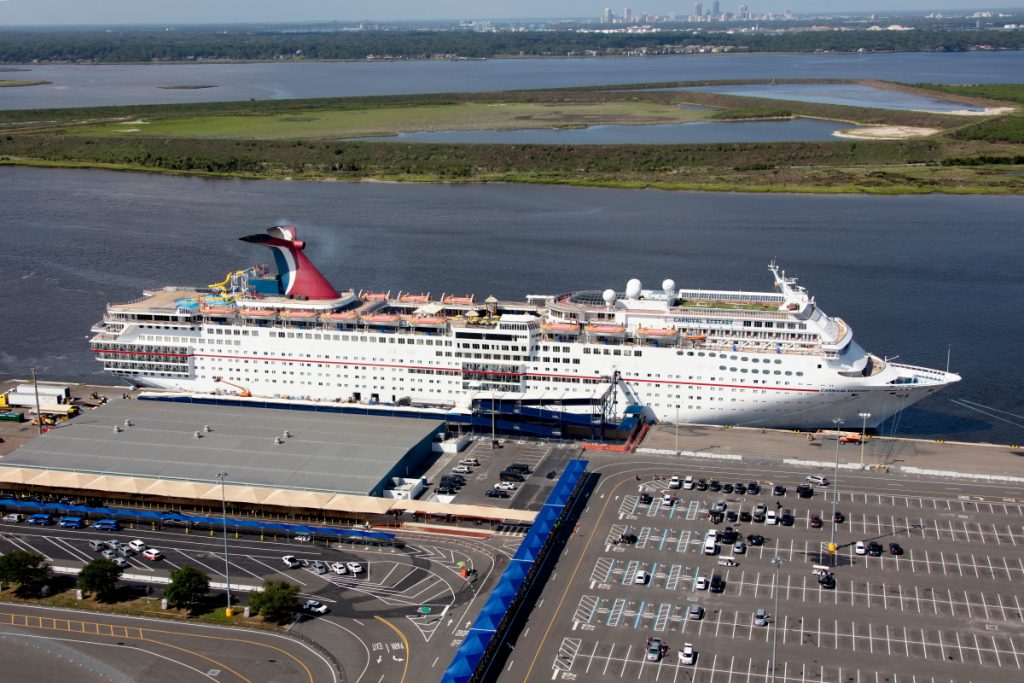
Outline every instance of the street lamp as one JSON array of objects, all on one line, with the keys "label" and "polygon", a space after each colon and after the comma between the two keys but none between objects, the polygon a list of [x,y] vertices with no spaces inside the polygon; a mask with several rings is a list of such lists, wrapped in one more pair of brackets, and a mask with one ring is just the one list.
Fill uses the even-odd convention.
[{"label": "street lamp", "polygon": [[679,455],[679,445],[678,438],[679,434],[678,430],[679,424],[679,404],[675,404],[675,449],[676,455]]},{"label": "street lamp", "polygon": [[835,418],[832,421],[835,426],[836,434],[836,456],[835,460],[833,500],[832,519],[829,549],[833,566],[835,566],[835,532],[836,524],[835,520],[839,493],[838,488],[838,470],[839,458],[840,432],[839,428],[845,422],[840,418]]},{"label": "street lamp", "polygon": [[223,537],[224,547],[225,572],[227,599],[226,617],[232,617],[232,608],[228,554],[228,536],[226,510],[225,485],[225,478],[229,475],[225,472],[216,474],[221,483],[222,501]]},{"label": "street lamp", "polygon": [[775,569],[773,587],[775,606],[772,618],[772,633],[773,637],[771,663],[771,683],[775,683],[777,643],[777,631],[779,620],[779,572],[781,567],[785,562],[784,558],[780,556],[776,556],[770,561],[775,565]]},{"label": "street lamp", "polygon": [[866,433],[866,420],[871,417],[871,412],[861,412],[857,415],[862,418],[861,452],[860,466],[864,466],[864,453]]}]

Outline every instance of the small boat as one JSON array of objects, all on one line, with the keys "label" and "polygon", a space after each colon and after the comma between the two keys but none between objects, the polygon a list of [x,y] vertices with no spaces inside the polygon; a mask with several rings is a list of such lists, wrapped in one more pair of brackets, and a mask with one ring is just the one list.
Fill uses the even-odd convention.
[{"label": "small boat", "polygon": [[410,293],[400,294],[398,299],[400,302],[415,303],[428,303],[430,300],[430,293],[421,294],[415,295]]},{"label": "small boat", "polygon": [[578,323],[567,323],[545,322],[540,325],[541,331],[563,335],[578,334],[580,330],[580,327]]},{"label": "small boat", "polygon": [[201,313],[207,315],[212,315],[221,316],[234,315],[237,313],[237,309],[233,307],[203,306],[199,309]]},{"label": "small boat", "polygon": [[395,326],[399,324],[401,317],[396,314],[378,314],[374,315],[365,315],[361,316],[361,320],[366,324],[370,325]]},{"label": "small boat", "polygon": [[689,341],[704,341],[708,338],[706,334],[697,334],[695,335],[684,335],[682,339]]},{"label": "small boat", "polygon": [[280,314],[282,318],[291,319],[309,319],[315,317],[316,315],[315,311],[303,310],[283,310]]},{"label": "small boat", "polygon": [[603,325],[599,324],[586,325],[585,331],[589,334],[597,336],[624,336],[626,330],[625,326],[617,325],[611,325],[607,324]]},{"label": "small boat", "polygon": [[361,298],[368,301],[378,301],[387,300],[390,295],[390,291],[386,292],[368,292],[361,292],[360,295]]},{"label": "small boat", "polygon": [[636,335],[640,337],[657,338],[665,339],[677,337],[678,333],[678,329],[662,328],[646,328],[640,327],[636,329]]},{"label": "small boat", "polygon": [[413,316],[404,316],[403,319],[406,323],[408,325],[412,327],[427,327],[434,328],[444,326],[447,322],[447,318],[440,316]]},{"label": "small boat", "polygon": [[463,296],[447,295],[442,298],[442,302],[447,304],[470,305],[474,303],[474,295]]},{"label": "small boat", "polygon": [[272,317],[278,312],[273,309],[240,309],[239,314],[245,317],[256,317],[261,318]]},{"label": "small boat", "polygon": [[336,312],[324,314],[321,315],[321,319],[331,321],[355,321],[360,316],[354,311],[347,311],[345,312]]}]

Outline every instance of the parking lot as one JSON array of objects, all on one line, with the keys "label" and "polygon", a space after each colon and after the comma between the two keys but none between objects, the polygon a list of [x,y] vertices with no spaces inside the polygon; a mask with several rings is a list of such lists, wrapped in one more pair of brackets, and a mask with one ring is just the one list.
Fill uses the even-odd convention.
[{"label": "parking lot", "polygon": [[[722,474],[729,468],[654,457],[627,464],[599,455],[590,466],[601,478],[559,563],[515,646],[526,654],[512,657],[500,680],[619,680],[765,682],[771,680],[772,647],[777,651],[775,681],[878,682],[1018,681],[1024,674],[1024,592],[1018,588],[1024,575],[1024,496],[990,486],[962,487],[971,493],[944,496],[927,482],[876,474],[842,478],[836,506],[845,519],[832,525],[833,486],[815,486],[812,498],[798,498],[793,491],[810,472],[757,465],[733,466],[742,476]],[[671,473],[731,482],[757,480],[763,487],[759,495],[668,488]],[[733,527],[741,539],[755,533],[764,537],[763,545],[746,544],[745,553],[720,542],[714,556],[703,553],[707,530]],[[741,521],[760,502],[769,509],[792,510],[793,526]],[[721,500],[738,518],[712,524],[709,509]],[[834,590],[820,584],[814,566],[827,566],[835,578]],[[697,577],[717,577],[725,584],[720,594],[703,589]],[[881,556],[856,553],[857,541],[880,543]],[[696,652],[696,662],[684,665],[680,652],[688,642]],[[754,611],[766,611],[767,625],[755,625]],[[662,649],[649,657],[649,639],[659,639]],[[838,551],[831,557],[827,548],[834,528]],[[785,496],[771,495],[775,483],[787,487]],[[889,543],[899,544],[903,554],[889,554]],[[810,526],[815,514],[823,521],[821,529]],[[669,504],[662,500],[665,492],[677,498]],[[703,608],[697,616],[689,614],[694,604]]]}]

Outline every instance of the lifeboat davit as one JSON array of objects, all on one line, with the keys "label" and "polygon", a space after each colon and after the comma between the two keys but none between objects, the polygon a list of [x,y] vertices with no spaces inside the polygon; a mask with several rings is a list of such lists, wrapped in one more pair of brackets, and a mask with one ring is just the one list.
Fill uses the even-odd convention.
[{"label": "lifeboat davit", "polygon": [[579,324],[573,323],[543,322],[540,326],[541,330],[545,332],[563,335],[569,335],[578,334],[580,330]]},{"label": "lifeboat davit", "polygon": [[274,316],[277,312],[275,309],[240,309],[240,315],[246,317],[265,318]]},{"label": "lifeboat davit", "polygon": [[237,313],[237,309],[232,307],[208,306],[202,306],[200,310],[202,314],[210,315],[223,316],[233,315]]},{"label": "lifeboat davit", "polygon": [[315,311],[301,310],[285,310],[280,313],[282,318],[291,319],[309,319],[315,317],[316,315]]},{"label": "lifeboat davit", "polygon": [[625,327],[620,325],[594,324],[590,325],[587,325],[585,329],[588,334],[599,336],[620,337],[625,335],[626,329]]},{"label": "lifeboat davit", "polygon": [[636,335],[640,337],[664,339],[674,338],[678,336],[678,329],[658,328],[646,328],[640,327],[636,329]]},{"label": "lifeboat davit", "polygon": [[474,303],[474,295],[464,296],[459,296],[449,295],[442,298],[442,302],[447,304],[470,305]]},{"label": "lifeboat davit", "polygon": [[396,314],[379,314],[375,315],[365,315],[361,317],[361,320],[368,325],[387,326],[397,326],[401,319],[400,316]]}]

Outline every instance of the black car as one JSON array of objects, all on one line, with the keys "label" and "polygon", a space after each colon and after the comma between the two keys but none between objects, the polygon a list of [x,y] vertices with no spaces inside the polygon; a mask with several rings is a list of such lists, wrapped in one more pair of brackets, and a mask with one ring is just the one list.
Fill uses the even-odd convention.
[{"label": "black car", "polygon": [[746,511],[739,512],[739,521],[744,522],[752,522],[752,516],[750,512]]},{"label": "black car", "polygon": [[459,485],[465,485],[465,480],[462,476],[458,475],[443,475],[440,480],[442,482],[448,482],[455,483]]},{"label": "black car", "polygon": [[747,487],[742,483],[738,483],[734,485],[734,489],[735,493],[742,495],[747,493]]},{"label": "black car", "polygon": [[832,573],[828,573],[823,575],[819,579],[819,583],[822,588],[829,589],[835,589],[836,585],[835,579]]},{"label": "black car", "polygon": [[723,493],[732,493],[734,489],[733,485],[729,483],[726,483],[722,485],[721,490]]},{"label": "black car", "polygon": [[457,492],[453,489],[445,486],[439,486],[434,489],[434,493],[442,495],[453,495]]},{"label": "black car", "polygon": [[517,482],[521,483],[525,481],[525,477],[517,472],[513,472],[508,470],[503,470],[499,475],[499,479],[502,481],[506,481]]},{"label": "black car", "polygon": [[699,479],[696,483],[695,487],[697,490],[704,491],[708,489],[708,483],[703,479]]},{"label": "black car", "polygon": [[709,482],[708,487],[710,491],[717,492],[722,490],[722,486],[720,482],[713,479]]},{"label": "black car", "polygon": [[751,534],[747,536],[747,542],[752,546],[763,546],[765,539],[762,535],[756,534]]},{"label": "black car", "polygon": [[719,535],[720,539],[723,544],[732,544],[736,542],[738,534],[733,528],[734,527],[729,526],[724,529]]},{"label": "black car", "polygon": [[748,494],[753,495],[759,495],[761,488],[758,482],[752,481],[747,483],[747,490]]},{"label": "black car", "polygon": [[489,489],[485,491],[485,496],[493,498],[509,498],[509,493],[503,490],[493,489]]},{"label": "black car", "polygon": [[786,487],[779,485],[774,485],[772,492],[774,496],[782,496],[786,495]]},{"label": "black car", "polygon": [[814,491],[812,487],[805,484],[797,486],[796,491],[797,495],[801,498],[810,498],[814,496]]},{"label": "black car", "polygon": [[716,574],[712,578],[710,583],[709,590],[714,593],[720,593],[724,591],[725,585],[725,581],[721,576]]},{"label": "black car", "polygon": [[631,544],[635,544],[639,538],[635,534],[627,533],[621,533],[618,539],[619,543]]},{"label": "black car", "polygon": [[731,510],[726,513],[726,517],[727,521],[732,522],[738,522],[738,516],[736,512]]},{"label": "black car", "polygon": [[792,526],[795,522],[794,516],[791,511],[787,509],[783,513],[779,521],[784,526]]},{"label": "black car", "polygon": [[904,551],[901,546],[897,543],[889,543],[889,553],[895,556],[902,555]]},{"label": "black car", "polygon": [[758,512],[752,515],[752,521],[758,523],[763,523],[766,521],[766,517],[765,513]]},{"label": "black car", "polygon": [[653,501],[653,497],[648,493],[644,492],[639,495],[639,504],[649,504]]},{"label": "black car", "polygon": [[719,524],[723,522],[724,518],[724,514],[720,512],[710,512],[709,515],[709,520],[714,524]]},{"label": "black car", "polygon": [[514,463],[509,465],[505,469],[508,471],[510,471],[525,475],[530,473],[531,471],[528,465],[521,463]]},{"label": "black car", "polygon": [[871,556],[878,557],[882,555],[883,548],[878,542],[872,541],[868,544],[867,550],[867,554]]}]

